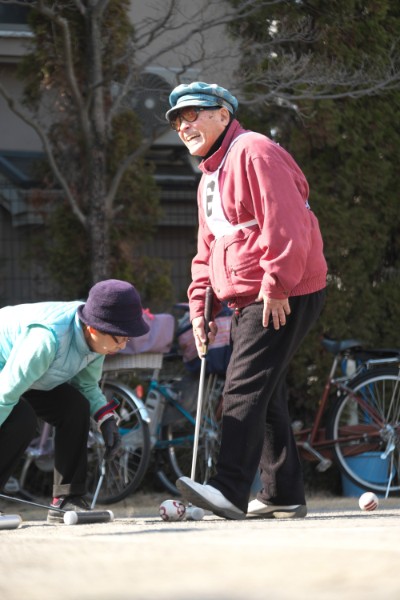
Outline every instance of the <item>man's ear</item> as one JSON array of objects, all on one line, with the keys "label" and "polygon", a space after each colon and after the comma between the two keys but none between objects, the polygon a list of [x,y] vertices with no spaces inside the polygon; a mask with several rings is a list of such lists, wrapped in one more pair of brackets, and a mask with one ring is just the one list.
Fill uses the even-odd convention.
[{"label": "man's ear", "polygon": [[86,328],[88,332],[92,335],[97,332],[97,330],[91,326],[87,325]]},{"label": "man's ear", "polygon": [[221,107],[220,114],[222,122],[225,126],[229,123],[231,118],[231,114],[227,108],[225,107]]}]

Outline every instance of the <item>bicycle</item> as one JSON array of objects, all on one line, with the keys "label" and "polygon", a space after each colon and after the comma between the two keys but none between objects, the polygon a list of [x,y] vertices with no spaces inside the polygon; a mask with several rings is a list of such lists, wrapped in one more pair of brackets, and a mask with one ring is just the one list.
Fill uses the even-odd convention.
[{"label": "bicycle", "polygon": [[[334,355],[333,362],[317,409],[309,427],[304,427],[302,423],[294,423],[293,428],[297,446],[303,459],[310,461],[317,461],[317,471],[322,472],[328,469],[334,461],[345,476],[358,487],[388,496],[390,492],[398,495],[400,487],[400,351],[379,349],[367,350],[362,347],[362,342],[355,340],[346,340],[340,341],[323,338],[322,344],[326,350]],[[336,392],[336,399],[329,411],[329,397],[333,387]],[[339,363],[348,371],[342,376],[336,376]],[[362,471],[358,468],[357,461],[360,457],[366,459]],[[378,468],[372,458],[379,460]],[[326,416],[326,425],[322,424]]]},{"label": "bicycle", "polygon": [[[191,474],[198,388],[197,355],[189,317],[189,307],[187,303],[180,303],[173,306],[178,312],[176,338],[169,352],[163,355],[158,355],[158,364],[154,364],[146,396],[142,396],[142,386],[138,386],[135,390],[120,387],[119,376],[123,370],[132,370],[134,362],[139,359],[139,355],[120,355],[108,357],[105,362],[103,382],[103,391],[118,401],[130,405],[133,413],[140,402],[142,398],[148,416],[147,427],[150,443],[145,445],[149,455],[142,462],[148,466],[152,457],[156,476],[165,489],[175,495],[180,495],[175,485],[175,480],[182,476]],[[213,345],[209,350],[206,359],[208,372],[204,395],[202,415],[200,426],[195,477],[197,481],[206,482],[214,471],[218,454],[220,441],[220,424],[222,413],[222,393],[224,382],[224,373],[230,353],[228,336],[231,311],[224,307],[216,317],[219,328],[219,332]],[[181,366],[186,365],[184,373],[180,372],[178,378],[173,380],[159,381],[162,362],[177,358]],[[120,500],[136,489],[144,476],[145,470],[135,474],[131,482],[127,481],[120,487],[120,492],[117,496]],[[111,493],[107,498],[103,492],[101,499],[104,503],[111,500]],[[108,477],[105,482],[105,491],[111,483]],[[141,431],[147,435],[146,428],[142,426]]]},{"label": "bicycle", "polygon": [[[120,501],[135,492],[142,482],[153,455],[155,462],[156,476],[165,488],[174,495],[179,495],[175,485],[175,479],[188,472],[194,435],[197,377],[162,383],[157,380],[165,357],[155,352],[135,355],[117,355],[106,358],[101,386],[107,398],[117,400],[119,405],[116,411],[118,424],[122,439],[121,449],[115,458],[107,462],[107,468],[97,500],[105,505]],[[7,484],[6,491],[30,499],[51,495],[54,460],[53,428],[48,424],[39,420],[38,433],[27,449],[19,472]],[[219,445],[219,419],[217,411],[221,398],[223,378],[215,374],[209,375],[201,429],[196,476],[205,481],[214,467]],[[93,498],[99,478],[104,451],[104,442],[96,424],[92,420],[88,440],[88,497]],[[138,389],[134,390],[117,378],[123,373],[145,371],[152,371],[145,404],[139,396]]]},{"label": "bicycle", "polygon": [[[174,484],[177,478],[187,473],[193,447],[198,378],[188,373],[197,359],[188,360],[178,341],[180,334],[185,340],[185,349],[189,350],[188,335],[192,337],[194,352],[197,357],[188,314],[188,303],[179,303],[174,305],[177,315],[159,315],[163,329],[154,327],[141,345],[134,344],[130,354],[122,353],[105,358],[101,387],[108,400],[118,400],[117,419],[122,439],[121,448],[116,457],[109,461],[98,498],[99,502],[110,504],[121,500],[136,491],[148,470],[151,459],[154,458],[156,476],[164,487],[175,495],[180,495]],[[219,424],[223,376],[216,374],[224,369],[227,358],[226,334],[229,317],[223,309],[220,316],[221,334],[206,358],[213,373],[208,377],[200,435],[196,477],[205,482],[214,468],[219,446]],[[10,493],[17,492],[30,498],[51,494],[54,459],[54,449],[51,426],[40,422],[38,434],[26,451],[18,479],[8,483]],[[91,422],[88,440],[88,495],[93,498],[100,475],[104,449],[103,439],[95,423]],[[139,392],[142,386],[132,389],[120,379],[122,374],[135,374],[144,370],[152,372],[144,403]],[[178,359],[180,366],[178,378],[164,382],[158,381],[163,362],[171,359]],[[169,353],[152,352],[148,349],[156,347],[169,347]],[[176,319],[177,325],[175,344],[173,337]],[[155,319],[149,312],[148,319]],[[182,377],[182,367],[185,373]]]},{"label": "bicycle", "polygon": [[[154,458],[155,474],[165,489],[174,495],[180,495],[174,483],[178,477],[190,473],[194,435],[198,380],[197,375],[184,377],[177,381],[159,382],[159,376],[163,359],[163,355],[156,355],[159,362],[153,370],[143,404],[139,395],[140,386],[135,391],[120,383],[118,377],[122,371],[130,371],[140,355],[135,356],[111,357],[105,363],[103,390],[106,396],[110,395],[125,406],[129,406],[132,414],[137,413],[139,407],[143,406],[148,416],[142,426],[143,436],[142,451],[145,456],[143,460],[143,471],[131,473],[131,480],[122,482],[120,478],[118,494],[114,493],[117,484],[110,471],[106,476],[99,497],[100,502],[107,503],[121,499],[133,492],[140,484],[152,457]],[[207,375],[207,382],[199,438],[198,456],[196,472],[196,480],[205,482],[214,470],[219,449],[222,396],[224,377],[218,374],[212,373]]]},{"label": "bicycle", "polygon": [[[325,350],[333,354],[333,360],[319,404],[309,427],[293,423],[296,444],[303,459],[317,462],[317,471],[322,472],[328,469],[334,462],[347,478],[361,488],[379,493],[400,493],[400,351],[379,349],[366,350],[358,340],[335,341],[324,338],[322,344]],[[176,396],[176,390],[169,384],[161,384],[154,373],[143,405],[158,413],[151,420],[151,448],[155,455],[156,473],[163,485],[172,493],[177,493],[174,482],[177,477],[190,474],[191,454],[195,421],[193,412],[184,408]],[[221,375],[210,375],[201,429],[197,481],[206,482],[214,471],[219,448],[220,421],[222,412],[222,392],[225,378]],[[181,416],[163,425],[162,416],[166,405],[174,408]],[[361,474],[354,461],[359,457],[366,458],[366,467]],[[373,459],[377,457],[381,460],[380,473],[377,480]],[[346,372],[341,375],[337,374],[339,363]],[[331,394],[333,390],[336,396],[332,401]]]},{"label": "bicycle", "polygon": [[[317,409],[309,426],[305,427],[297,422],[293,423],[296,444],[303,459],[317,463],[316,471],[323,472],[335,462],[348,479],[361,488],[388,495],[400,493],[400,350],[365,350],[358,340],[335,341],[324,338],[322,342],[325,349],[335,356]],[[163,354],[150,354],[116,356],[107,358],[103,386],[106,397],[119,400],[118,416],[122,440],[122,451],[109,465],[98,500],[105,504],[117,502],[135,491],[142,481],[154,455],[156,475],[167,490],[178,496],[174,481],[181,476],[190,474],[195,421],[194,391],[179,389],[176,382],[160,383],[159,376],[163,361]],[[209,374],[201,428],[196,480],[206,482],[214,470],[218,453],[224,379],[223,375]],[[98,480],[104,448],[101,435],[96,428],[92,428],[88,440],[89,466],[89,490],[93,494]],[[146,397],[142,400],[137,392],[118,379],[120,373],[142,368],[153,369]],[[34,445],[26,460],[45,472],[53,469],[49,457],[45,452],[38,456],[38,444]],[[377,480],[370,458],[374,454],[381,462],[381,471]],[[366,457],[366,466],[361,475],[354,462],[359,457]],[[346,370],[345,374],[337,376],[339,363]],[[40,441],[39,447],[47,448],[45,435]],[[333,388],[337,397],[334,402],[329,398]],[[198,381],[194,377],[191,384],[196,387]]]},{"label": "bicycle", "polygon": [[[106,477],[97,500],[107,504],[117,502],[136,490],[140,484],[147,470],[150,458],[150,440],[149,429],[150,417],[142,401],[122,382],[107,381],[104,392],[109,400],[113,397],[118,399],[119,405],[115,411],[122,439],[121,449],[116,457],[107,462]],[[54,450],[53,427],[39,419],[37,434],[26,450],[20,467],[12,478],[10,478],[5,487],[7,493],[16,493],[28,499],[42,498],[51,495],[54,464]],[[87,448],[88,452],[88,497],[93,498],[101,472],[101,467],[105,449],[103,439],[95,421],[91,419]],[[163,355],[138,355],[129,359],[130,368],[141,369],[159,365]]]}]

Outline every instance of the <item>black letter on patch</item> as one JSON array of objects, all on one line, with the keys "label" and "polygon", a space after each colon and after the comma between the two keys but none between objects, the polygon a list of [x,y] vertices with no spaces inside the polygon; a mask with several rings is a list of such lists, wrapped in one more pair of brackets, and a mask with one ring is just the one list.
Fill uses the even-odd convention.
[{"label": "black letter on patch", "polygon": [[209,218],[212,214],[212,204],[215,187],[215,181],[211,181],[207,184],[206,193],[206,214]]}]

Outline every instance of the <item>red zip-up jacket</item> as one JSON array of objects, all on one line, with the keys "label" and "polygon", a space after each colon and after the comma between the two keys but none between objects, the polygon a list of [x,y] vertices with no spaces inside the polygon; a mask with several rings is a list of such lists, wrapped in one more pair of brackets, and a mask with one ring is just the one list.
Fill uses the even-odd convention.
[{"label": "red zip-up jacket", "polygon": [[[243,307],[254,302],[261,291],[272,298],[277,299],[313,293],[326,287],[327,266],[323,253],[323,244],[318,221],[308,205],[309,188],[305,177],[298,165],[287,151],[264,135],[244,130],[237,120],[233,120],[218,150],[198,165],[203,173],[198,190],[199,232],[197,253],[192,262],[192,281],[188,290],[191,319],[203,315],[204,309],[205,288],[211,283],[216,298],[221,301],[226,299],[231,307]],[[229,150],[218,177],[220,194],[225,217],[231,224],[235,225],[256,219],[258,225],[242,228],[216,239],[207,224],[203,207],[203,196],[205,175],[216,171],[221,164],[233,140],[244,133]],[[214,313],[220,308],[215,304]]]}]

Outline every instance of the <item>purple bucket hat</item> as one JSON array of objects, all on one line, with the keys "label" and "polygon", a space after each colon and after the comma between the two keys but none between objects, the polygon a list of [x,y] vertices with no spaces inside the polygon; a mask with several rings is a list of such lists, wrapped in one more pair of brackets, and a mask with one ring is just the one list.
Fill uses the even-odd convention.
[{"label": "purple bucket hat", "polygon": [[144,335],[149,331],[149,327],[143,319],[142,314],[143,313],[140,296],[132,284],[125,281],[113,279],[101,281],[91,288],[86,303],[78,307],[78,315],[81,321],[90,326],[104,333],[118,336],[129,337],[138,337]]}]

